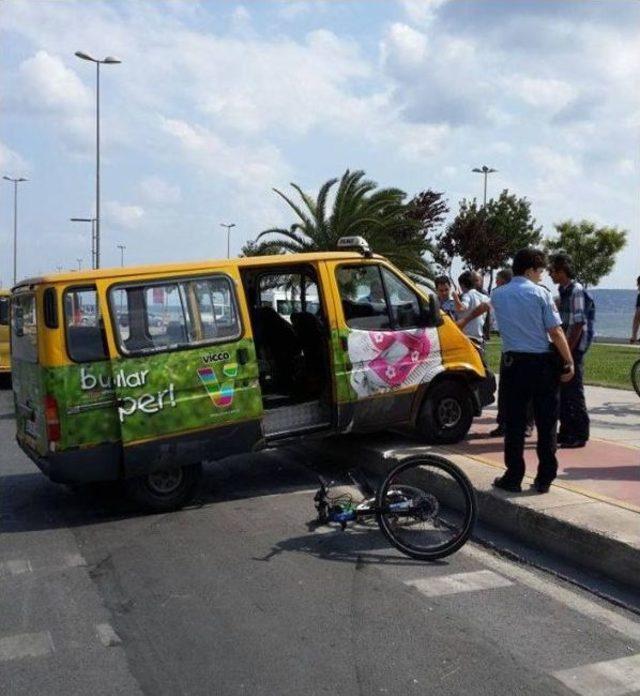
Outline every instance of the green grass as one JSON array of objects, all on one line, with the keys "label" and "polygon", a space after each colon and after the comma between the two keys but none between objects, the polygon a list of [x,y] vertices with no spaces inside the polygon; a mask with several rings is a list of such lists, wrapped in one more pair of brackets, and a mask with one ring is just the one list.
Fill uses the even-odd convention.
[{"label": "green grass", "polygon": [[[640,351],[635,346],[593,344],[590,348],[585,359],[585,383],[593,385],[627,389],[632,389],[630,378],[630,372],[633,362],[640,358]],[[499,371],[501,344],[500,337],[493,336],[487,345],[486,356],[490,368],[495,372]]]}]

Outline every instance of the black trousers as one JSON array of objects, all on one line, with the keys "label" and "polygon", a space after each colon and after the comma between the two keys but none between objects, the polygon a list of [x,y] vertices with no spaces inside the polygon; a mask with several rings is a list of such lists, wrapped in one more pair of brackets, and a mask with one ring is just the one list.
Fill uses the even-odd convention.
[{"label": "black trousers", "polygon": [[[505,422],[504,407],[504,389],[502,375],[503,377],[503,369],[504,355],[501,355],[500,366],[500,379],[498,385],[497,408],[497,414],[496,421],[499,426],[504,426]],[[533,405],[530,401],[527,408],[527,420],[526,424],[528,428],[532,428],[534,424],[534,420]]]},{"label": "black trousers", "polygon": [[570,382],[562,384],[560,390],[560,424],[558,440],[563,441],[577,440],[588,441],[590,432],[590,422],[585,399],[583,377],[584,379],[584,352],[574,350],[573,355],[575,366],[575,376]]},{"label": "black trousers", "polygon": [[502,393],[505,422],[505,435],[504,454],[506,469],[505,477],[511,482],[519,484],[525,474],[524,447],[528,404],[532,401],[537,434],[537,445],[538,465],[537,480],[543,483],[549,483],[556,477],[557,471],[556,451],[557,447],[556,434],[559,410],[559,373],[557,361],[551,353],[537,354],[515,353],[505,353],[503,357],[502,379],[503,387]]}]

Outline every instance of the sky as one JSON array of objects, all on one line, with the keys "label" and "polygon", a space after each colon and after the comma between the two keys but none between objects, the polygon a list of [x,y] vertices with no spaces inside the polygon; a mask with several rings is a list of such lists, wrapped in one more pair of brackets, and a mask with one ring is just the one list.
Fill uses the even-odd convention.
[{"label": "sky", "polygon": [[[488,179],[489,198],[504,189],[528,199],[545,235],[552,235],[554,222],[585,219],[629,230],[628,245],[601,287],[632,288],[640,271],[640,41],[640,3],[633,0],[516,0],[292,0],[199,1],[2,0],[0,8],[0,174],[30,179],[19,186],[18,277],[90,264],[90,225],[68,219],[95,215],[95,66],[74,56],[78,49],[96,57],[117,56],[123,63],[101,67],[101,176],[102,266],[120,264],[119,244],[124,244],[126,264],[226,257],[226,231],[220,223],[235,223],[230,235],[232,255],[262,230],[295,222],[290,211],[272,188],[289,191],[293,181],[310,193],[348,169],[361,169],[382,186],[400,187],[410,196],[428,188],[444,192],[454,215],[461,198],[482,197],[482,176],[470,171],[485,164],[499,170]],[[6,286],[12,278],[13,185],[0,179],[0,279]]]}]

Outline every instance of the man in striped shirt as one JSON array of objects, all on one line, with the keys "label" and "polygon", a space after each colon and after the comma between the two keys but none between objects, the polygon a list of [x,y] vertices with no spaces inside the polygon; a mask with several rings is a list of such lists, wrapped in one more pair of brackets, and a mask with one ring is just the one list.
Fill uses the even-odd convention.
[{"label": "man in striped shirt", "polygon": [[559,310],[563,329],[574,359],[575,371],[574,379],[562,385],[560,393],[560,423],[558,442],[561,448],[575,448],[584,447],[589,438],[590,422],[586,405],[583,380],[584,374],[584,356],[593,339],[595,311],[593,301],[580,283],[576,281],[572,259],[568,254],[561,252],[551,256],[549,271],[552,279],[559,287]]}]

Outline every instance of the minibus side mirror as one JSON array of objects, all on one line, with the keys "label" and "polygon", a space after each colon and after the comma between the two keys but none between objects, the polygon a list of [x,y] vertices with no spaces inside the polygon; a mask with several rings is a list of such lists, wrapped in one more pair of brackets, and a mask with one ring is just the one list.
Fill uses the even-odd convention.
[{"label": "minibus side mirror", "polygon": [[430,295],[428,301],[421,304],[421,325],[424,327],[438,327],[443,324],[443,320],[438,299],[434,295]]}]

